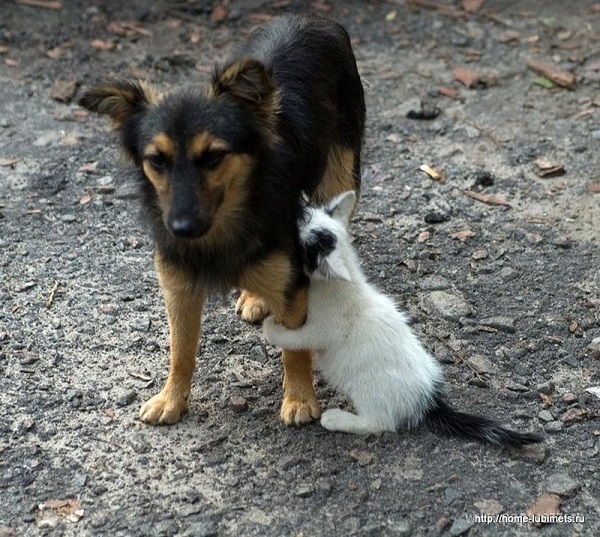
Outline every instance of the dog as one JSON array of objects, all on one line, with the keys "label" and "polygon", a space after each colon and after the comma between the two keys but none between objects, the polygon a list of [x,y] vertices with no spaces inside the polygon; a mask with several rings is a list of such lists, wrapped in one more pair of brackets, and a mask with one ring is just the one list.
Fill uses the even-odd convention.
[{"label": "dog", "polygon": [[[303,272],[297,221],[302,211],[301,192],[306,192],[313,203],[324,204],[345,190],[360,191],[360,162],[366,114],[363,89],[349,37],[343,26],[325,18],[298,16],[276,17],[252,33],[248,40],[226,64],[216,69],[207,91],[184,89],[161,95],[141,81],[117,80],[86,89],[79,103],[84,108],[111,119],[122,150],[136,172],[142,206],[155,244],[154,263],[165,300],[170,332],[170,369],[164,388],[140,407],[140,419],[149,424],[175,424],[187,408],[200,335],[203,304],[208,293],[242,290],[235,309],[245,321],[260,322],[268,313],[289,329],[303,325],[306,317],[308,280]],[[283,399],[280,416],[285,425],[300,425],[320,416],[313,383],[311,351],[283,350]]]}]

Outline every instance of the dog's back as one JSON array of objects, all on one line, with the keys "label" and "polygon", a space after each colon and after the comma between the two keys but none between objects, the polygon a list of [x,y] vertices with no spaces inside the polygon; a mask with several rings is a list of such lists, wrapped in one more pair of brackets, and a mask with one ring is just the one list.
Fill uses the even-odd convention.
[{"label": "dog's back", "polygon": [[[299,176],[314,178],[313,184],[303,186],[312,195],[324,171],[323,164],[327,163],[328,172],[337,176],[333,183],[344,182],[347,189],[358,190],[360,186],[360,155],[365,123],[365,106],[363,89],[348,34],[342,26],[328,19],[316,17],[282,16],[273,19],[253,34],[238,52],[238,56],[248,56],[259,60],[270,69],[276,86],[281,89],[281,103],[279,129],[281,135],[293,150],[295,160],[303,166]],[[329,192],[317,192],[316,198],[330,198],[333,194]],[[351,183],[347,182],[348,170],[352,178]]]}]

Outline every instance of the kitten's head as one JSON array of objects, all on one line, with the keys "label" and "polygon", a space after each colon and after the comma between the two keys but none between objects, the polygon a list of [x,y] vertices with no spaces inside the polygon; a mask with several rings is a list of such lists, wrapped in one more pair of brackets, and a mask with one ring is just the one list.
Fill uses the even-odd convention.
[{"label": "kitten's head", "polygon": [[351,273],[349,269],[352,253],[347,228],[356,200],[356,194],[352,191],[348,191],[333,199],[329,204],[323,207],[306,207],[303,218],[300,224],[300,239],[304,256],[304,267],[306,272],[311,278],[324,280],[339,279],[351,281]]}]

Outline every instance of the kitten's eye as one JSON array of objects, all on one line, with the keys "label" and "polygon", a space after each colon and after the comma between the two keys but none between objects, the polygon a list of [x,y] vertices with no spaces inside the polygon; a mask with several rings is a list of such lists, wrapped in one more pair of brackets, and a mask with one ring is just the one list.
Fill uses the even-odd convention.
[{"label": "kitten's eye", "polygon": [[199,166],[207,170],[212,170],[218,167],[228,153],[227,151],[223,150],[210,150],[203,153],[196,161]]},{"label": "kitten's eye", "polygon": [[145,161],[154,169],[158,171],[163,171],[168,167],[169,161],[165,154],[158,153],[156,154],[150,154],[145,156]]}]

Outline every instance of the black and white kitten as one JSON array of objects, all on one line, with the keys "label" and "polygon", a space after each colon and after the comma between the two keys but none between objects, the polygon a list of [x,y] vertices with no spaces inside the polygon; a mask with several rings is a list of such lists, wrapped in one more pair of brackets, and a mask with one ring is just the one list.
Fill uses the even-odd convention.
[{"label": "black and white kitten", "polygon": [[424,348],[407,322],[405,314],[398,310],[393,300],[367,282],[349,238],[347,227],[355,202],[355,193],[350,191],[338,196],[325,208],[307,208],[300,224],[300,236],[305,256],[305,269],[310,279],[307,321],[301,328],[290,330],[276,323],[272,317],[265,320],[264,328],[267,339],[273,344],[288,349],[312,349],[315,353],[315,366],[328,382],[350,398],[357,414],[338,409],[329,409],[322,414],[321,423],[327,430],[359,434],[366,434],[414,427],[423,423],[439,434],[471,438],[505,446],[517,446],[541,441],[541,437],[533,433],[521,433],[503,427],[491,419],[456,411],[445,402],[441,395],[442,373],[440,365]]}]

